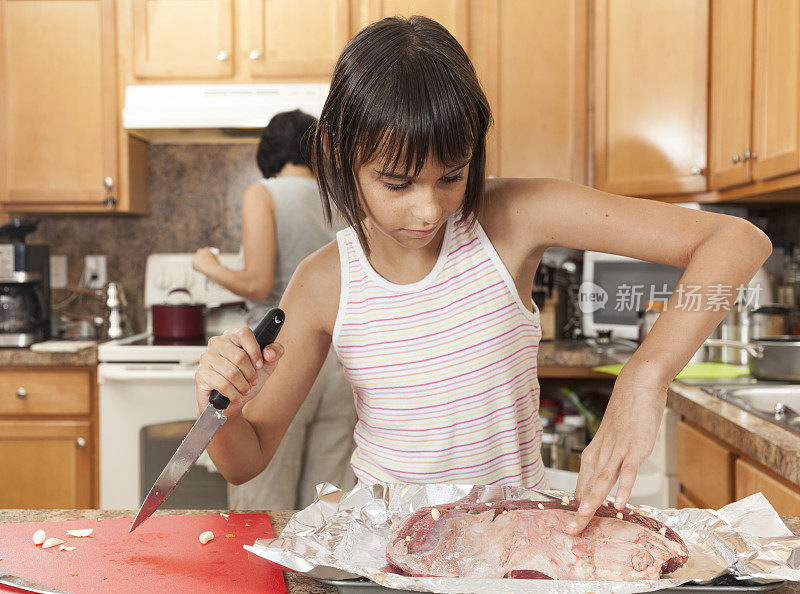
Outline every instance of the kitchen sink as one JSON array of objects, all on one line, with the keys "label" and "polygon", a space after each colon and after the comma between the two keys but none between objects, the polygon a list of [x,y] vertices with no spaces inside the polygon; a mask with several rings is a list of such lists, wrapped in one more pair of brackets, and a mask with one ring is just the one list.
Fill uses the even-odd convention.
[{"label": "kitchen sink", "polygon": [[738,387],[720,386],[702,388],[707,392],[723,400],[736,405],[754,414],[790,430],[800,434],[800,384],[786,384],[780,385],[736,386]]}]

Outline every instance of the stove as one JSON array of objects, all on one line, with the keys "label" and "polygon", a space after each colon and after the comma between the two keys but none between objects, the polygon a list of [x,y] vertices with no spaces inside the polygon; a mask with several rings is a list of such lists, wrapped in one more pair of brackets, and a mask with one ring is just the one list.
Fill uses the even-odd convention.
[{"label": "stove", "polygon": [[[191,267],[192,254],[153,254],[147,258],[144,293],[144,306],[147,311],[147,332],[101,344],[98,349],[100,484],[100,506],[105,509],[137,509],[163,464],[162,455],[170,456],[197,416],[194,375],[210,336],[221,334],[227,328],[246,325],[244,310],[232,308],[209,310],[206,315],[207,338],[189,341],[168,341],[155,339],[152,334],[152,320],[149,310],[152,305],[165,302],[169,290],[185,287],[192,295],[193,302],[212,305],[240,300],[240,298],[196,272]],[[174,500],[181,508],[214,509],[227,507],[226,482],[219,474],[208,456],[204,454],[167,503]],[[237,254],[221,254],[220,259],[224,265],[235,269],[238,263]]]}]

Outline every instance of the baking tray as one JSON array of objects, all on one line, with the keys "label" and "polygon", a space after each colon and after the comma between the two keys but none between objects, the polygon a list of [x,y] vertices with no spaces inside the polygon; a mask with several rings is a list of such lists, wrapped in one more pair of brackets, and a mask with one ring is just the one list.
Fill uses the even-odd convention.
[{"label": "baking tray", "polygon": [[[714,593],[724,593],[763,592],[775,590],[785,585],[786,581],[776,581],[763,583],[749,580],[738,580],[728,573],[717,578],[707,585],[688,583],[675,588],[664,589],[657,592],[673,592],[684,593],[691,592]],[[420,594],[414,591],[394,589],[385,587],[365,578],[337,580],[318,579],[320,582],[337,587],[339,594]]]}]

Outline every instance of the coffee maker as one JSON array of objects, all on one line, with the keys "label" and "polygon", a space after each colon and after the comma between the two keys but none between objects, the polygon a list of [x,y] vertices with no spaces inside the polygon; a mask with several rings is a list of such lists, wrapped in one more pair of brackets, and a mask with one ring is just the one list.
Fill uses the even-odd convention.
[{"label": "coffee maker", "polygon": [[24,237],[36,229],[36,222],[23,219],[14,219],[0,227],[0,347],[24,347],[50,338],[50,301],[49,246],[26,244]]}]

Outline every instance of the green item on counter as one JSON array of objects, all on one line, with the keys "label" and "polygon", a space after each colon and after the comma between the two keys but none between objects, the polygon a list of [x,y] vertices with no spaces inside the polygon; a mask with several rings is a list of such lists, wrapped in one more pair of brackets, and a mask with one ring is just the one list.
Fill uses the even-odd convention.
[{"label": "green item on counter", "polygon": [[[677,379],[684,378],[718,378],[746,376],[750,374],[748,367],[722,363],[708,362],[690,363],[676,376]],[[623,365],[617,364],[615,365],[608,365],[591,368],[591,370],[614,375],[619,375]]]},{"label": "green item on counter", "polygon": [[590,437],[594,437],[594,436],[599,428],[601,420],[601,416],[588,408],[580,399],[580,398],[574,390],[567,386],[562,386],[560,390],[576,407],[585,420],[590,433]]}]

